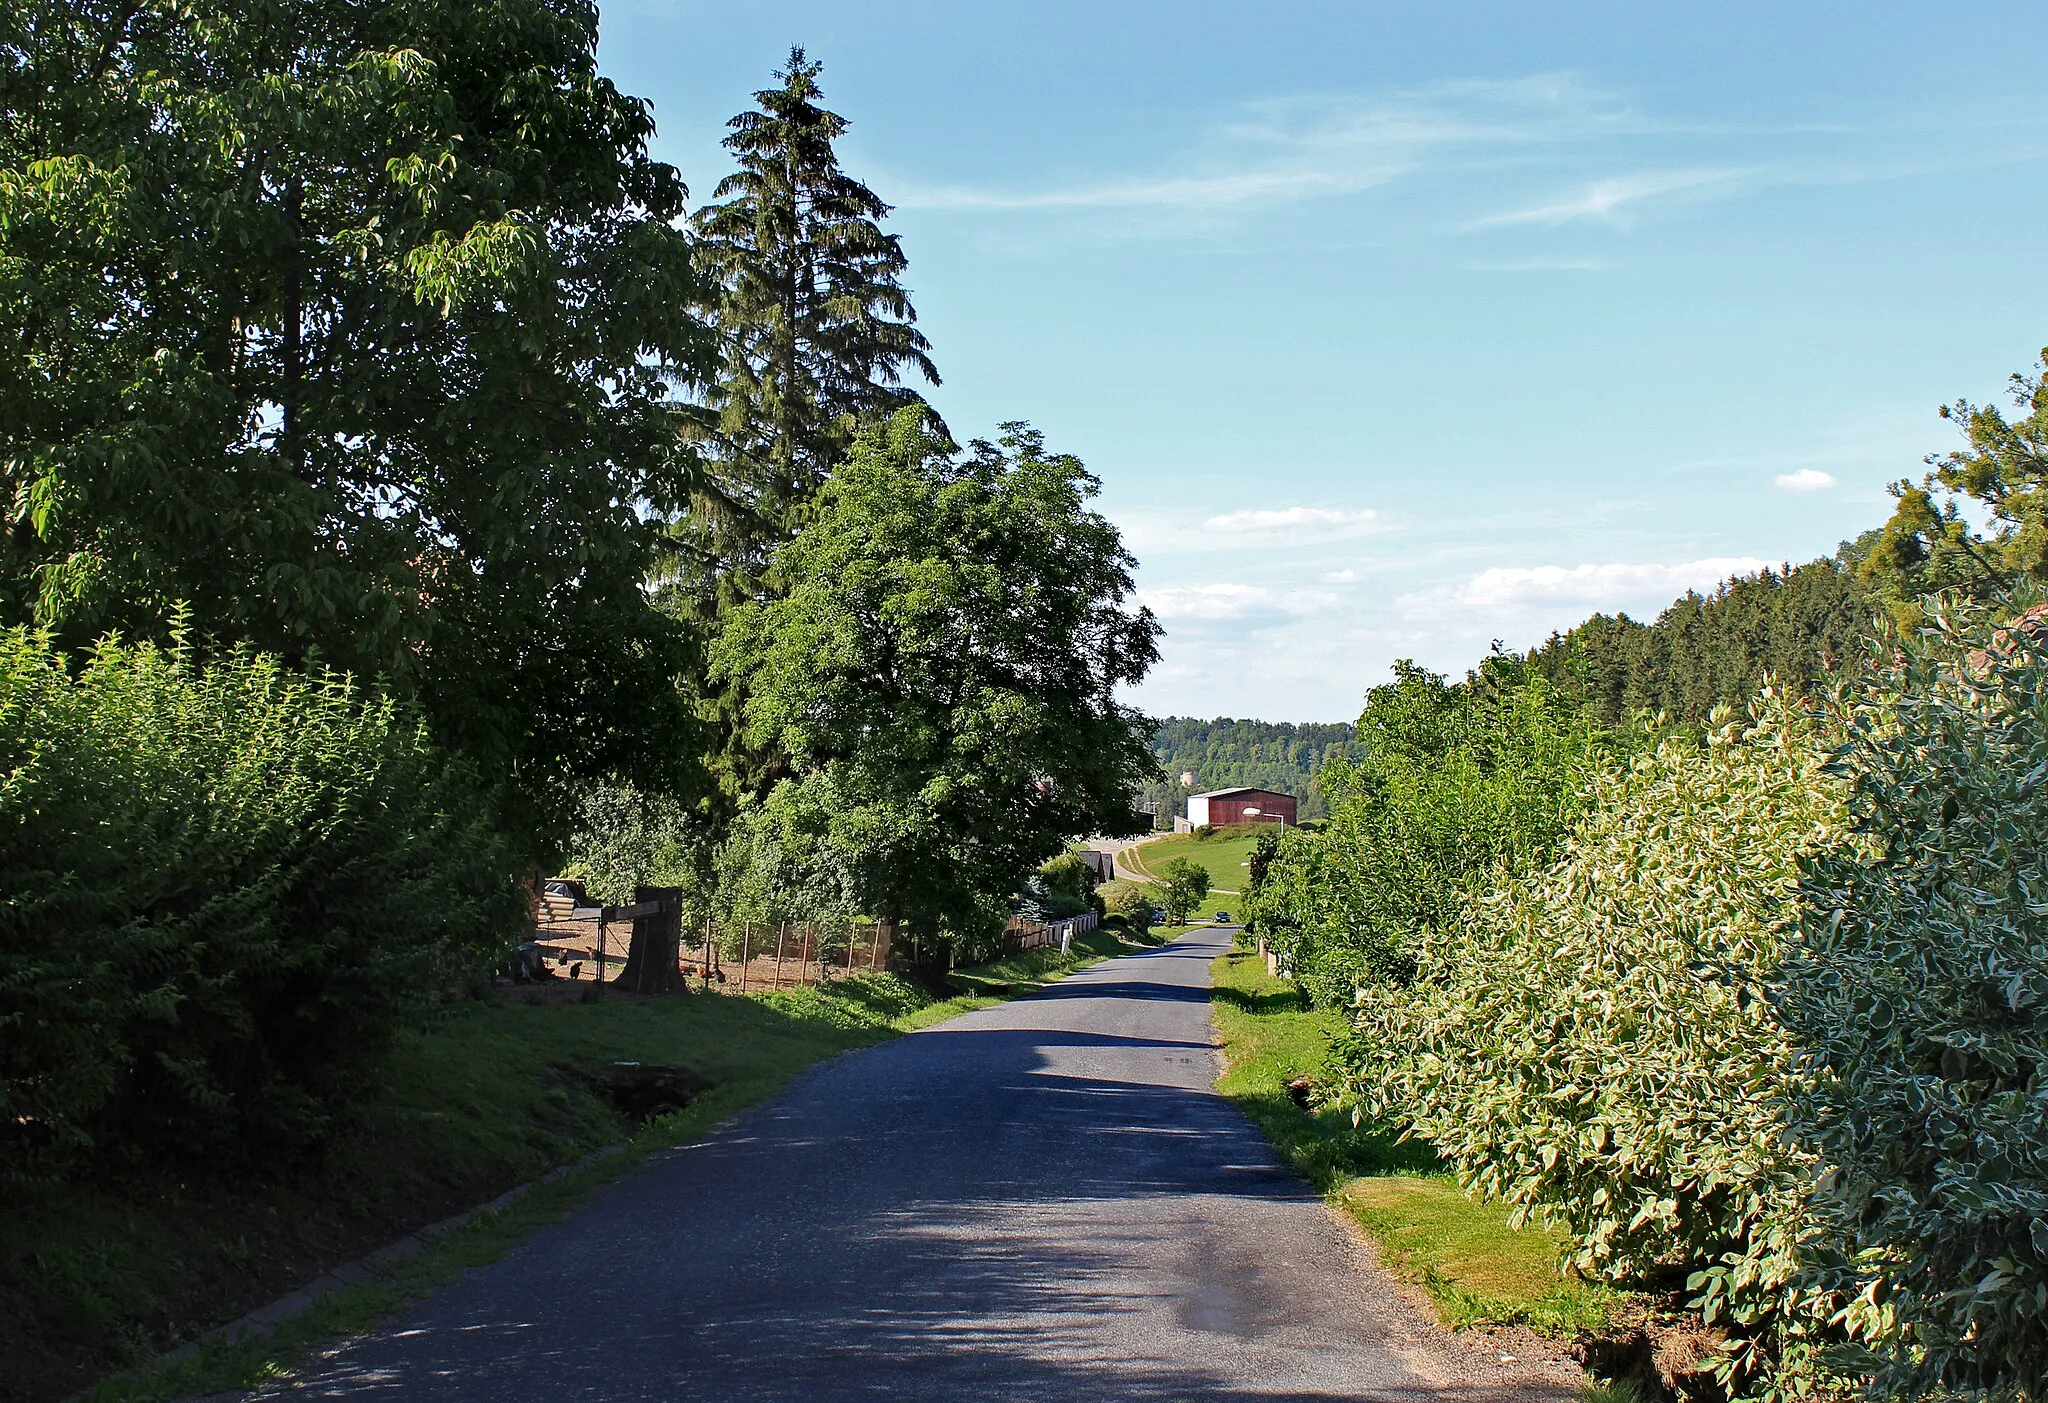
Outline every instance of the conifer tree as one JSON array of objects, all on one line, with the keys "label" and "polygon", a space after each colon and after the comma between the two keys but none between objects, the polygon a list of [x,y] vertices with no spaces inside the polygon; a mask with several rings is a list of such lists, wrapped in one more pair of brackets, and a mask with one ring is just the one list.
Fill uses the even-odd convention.
[{"label": "conifer tree", "polygon": [[719,288],[716,316],[728,363],[709,395],[712,474],[684,528],[680,575],[696,612],[757,594],[769,555],[800,526],[809,499],[851,443],[858,426],[920,399],[900,381],[907,366],[935,385],[940,381],[900,276],[908,265],[898,240],[879,227],[891,206],[840,168],[833,144],[848,128],[844,118],[820,106],[819,65],[796,46],[775,87],[756,93],[758,108],[731,118],[726,144],[741,168],[718,185],[713,202],[694,217],[705,258]]}]

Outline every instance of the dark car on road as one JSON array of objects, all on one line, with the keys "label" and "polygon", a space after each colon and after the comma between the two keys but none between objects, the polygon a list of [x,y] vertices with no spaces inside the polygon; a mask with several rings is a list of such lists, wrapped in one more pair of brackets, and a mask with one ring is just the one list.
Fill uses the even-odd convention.
[{"label": "dark car on road", "polygon": [[1227,923],[1231,921],[1232,917],[1230,912],[1219,910],[1213,914],[1213,921],[1219,923]]}]

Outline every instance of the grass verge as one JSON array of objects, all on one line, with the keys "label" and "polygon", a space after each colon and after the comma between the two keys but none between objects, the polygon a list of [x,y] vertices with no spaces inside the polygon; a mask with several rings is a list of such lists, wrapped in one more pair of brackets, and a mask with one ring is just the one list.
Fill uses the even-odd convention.
[{"label": "grass verge", "polygon": [[[355,1131],[322,1161],[285,1172],[189,1174],[164,1166],[134,1165],[81,1184],[0,1197],[0,1401],[45,1403],[117,1369],[88,1395],[98,1403],[129,1403],[251,1388],[282,1376],[323,1342],[358,1331],[470,1267],[490,1261],[656,1151],[697,1138],[722,1119],[771,1095],[814,1062],[1001,1001],[1133,947],[1110,932],[1095,932],[1065,957],[1052,950],[954,974],[962,993],[943,1000],[894,975],[859,975],[823,989],[566,1004],[491,1003],[461,1007],[398,1049],[380,1086],[365,1088]],[[333,1292],[270,1335],[232,1345],[214,1340],[178,1363],[153,1362],[161,1352],[278,1297],[332,1268],[613,1143],[627,1150],[561,1177],[429,1244],[425,1252],[382,1271],[374,1283]],[[617,1061],[687,1066],[719,1084],[685,1109],[635,1127],[578,1072]]]},{"label": "grass verge", "polygon": [[1335,1012],[1308,1008],[1292,982],[1268,977],[1259,956],[1247,950],[1219,955],[1213,967],[1213,1012],[1228,1066],[1217,1090],[1246,1112],[1290,1163],[1373,1236],[1389,1269],[1425,1288],[1445,1325],[1520,1324],[1544,1334],[1563,1335],[1607,1326],[1618,1298],[1613,1291],[1559,1275],[1556,1239],[1537,1228],[1509,1228],[1505,1207],[1470,1200],[1423,1146],[1374,1127],[1354,1127],[1347,1111],[1298,1104],[1289,1083],[1329,1080],[1329,1051],[1345,1030]]}]

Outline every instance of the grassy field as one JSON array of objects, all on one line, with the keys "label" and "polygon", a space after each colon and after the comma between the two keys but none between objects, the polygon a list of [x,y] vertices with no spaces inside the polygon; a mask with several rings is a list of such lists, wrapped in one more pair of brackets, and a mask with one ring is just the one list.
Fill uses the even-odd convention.
[{"label": "grassy field", "polygon": [[1175,858],[1185,857],[1206,868],[1210,874],[1213,888],[1225,893],[1239,893],[1248,882],[1246,864],[1259,836],[1269,825],[1238,825],[1218,830],[1214,836],[1205,839],[1192,834],[1175,834],[1152,839],[1127,850],[1123,856],[1127,865],[1156,878],[1162,865]]},{"label": "grassy field", "polygon": [[1256,953],[1235,950],[1219,957],[1214,966],[1214,1009],[1228,1065],[1217,1089],[1242,1109],[1310,1182],[1353,1216],[1375,1238],[1390,1269],[1425,1287],[1445,1324],[1522,1323],[1542,1333],[1566,1334],[1607,1324],[1616,1300],[1613,1293],[1558,1274],[1556,1241],[1537,1229],[1510,1229],[1505,1207],[1471,1201],[1440,1168],[1427,1148],[1375,1129],[1354,1127],[1347,1111],[1299,1106],[1287,1085],[1302,1076],[1323,1083],[1331,1044],[1344,1032],[1341,1020],[1331,1011],[1308,1009],[1291,982],[1268,978]]},{"label": "grassy field", "polygon": [[[155,1399],[247,1388],[278,1375],[324,1339],[358,1329],[464,1268],[493,1258],[654,1149],[692,1139],[734,1112],[770,1095],[812,1062],[1026,992],[1130,946],[1097,931],[1065,958],[1047,950],[954,975],[957,996],[942,999],[899,977],[862,975],[820,990],[559,1004],[507,1001],[461,1006],[401,1048],[380,1085],[365,1088],[355,1131],[323,1162],[228,1176],[145,1166],[56,1190],[11,1189],[0,1201],[0,1392],[6,1403],[59,1398],[111,1371],[143,1364],[165,1349],[284,1294],[330,1268],[611,1144],[629,1147],[445,1238],[377,1283],[336,1293],[274,1336],[238,1347],[212,1346],[182,1365],[103,1382],[95,1399]],[[719,1083],[687,1109],[635,1127],[581,1074],[620,1061],[684,1066]]]}]

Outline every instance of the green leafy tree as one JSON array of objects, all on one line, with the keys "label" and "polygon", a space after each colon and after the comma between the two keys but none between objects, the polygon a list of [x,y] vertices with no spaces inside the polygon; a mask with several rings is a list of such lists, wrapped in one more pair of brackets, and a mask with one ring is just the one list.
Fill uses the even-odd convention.
[{"label": "green leafy tree", "polygon": [[660,534],[654,517],[684,501],[697,476],[679,441],[684,385],[709,375],[716,349],[690,309],[704,301],[685,231],[686,192],[674,169],[648,158],[649,111],[596,72],[596,9],[576,0],[400,0],[380,5],[26,1],[0,14],[0,492],[11,508],[0,546],[0,619],[46,626],[71,643],[111,630],[159,638],[182,600],[201,639],[251,642],[298,665],[317,657],[418,700],[437,736],[531,798],[564,775],[634,774],[661,785],[678,783],[688,714],[674,683],[693,659],[687,632],[649,606],[642,585]]},{"label": "green leafy tree", "polygon": [[1854,1304],[1847,1317],[1860,1344],[1842,1364],[1893,1397],[1956,1397],[2012,1403],[2040,1398],[2048,1372],[2048,944],[2048,789],[2048,609],[2026,583],[2014,598],[1982,604],[1945,600],[1919,632],[1899,639],[1880,684],[1861,699],[1840,764],[1856,777],[1849,813],[1868,844],[1825,853],[1808,869],[1800,944],[1783,972],[1777,1001],[1811,1074],[1794,1104],[1804,1146],[1831,1167],[1822,1201],[1835,1251],[1814,1253],[1813,1284]]},{"label": "green leafy tree", "polygon": [[1175,858],[1161,865],[1161,905],[1172,924],[1183,926],[1208,895],[1211,883],[1210,875],[1206,868],[1186,858]]},{"label": "green leafy tree", "polygon": [[793,768],[768,799],[816,817],[827,845],[846,855],[858,910],[911,923],[928,948],[947,938],[959,949],[995,939],[1021,881],[1077,834],[1135,831],[1129,795],[1150,768],[1148,720],[1116,699],[1116,688],[1141,678],[1155,659],[1157,626],[1147,610],[1127,610],[1133,562],[1112,524],[1087,506],[1098,485],[1074,457],[1046,453],[1039,435],[1019,423],[960,454],[915,406],[862,433],[847,464],[823,489],[816,518],[775,560],[787,595],[743,605],[730,614],[713,649],[714,682],[745,685],[749,743],[789,754]]},{"label": "green leafy tree", "polygon": [[1585,714],[1561,702],[1545,680],[1512,656],[1496,655],[1464,682],[1454,683],[1405,661],[1396,665],[1396,681],[1372,689],[1356,728],[1356,762],[1332,757],[1320,772],[1331,815],[1319,830],[1289,830],[1266,857],[1247,893],[1246,914],[1286,956],[1313,998],[1345,1007],[1359,984],[1405,980],[1411,971],[1410,950],[1425,933],[1454,918],[1466,896],[1494,880],[1500,871],[1542,860],[1562,838],[1582,806],[1581,786],[1602,741]]},{"label": "green leafy tree", "polygon": [[1881,603],[1874,587],[1859,568],[1866,543],[1849,545],[1836,557],[1729,579],[1710,594],[1687,593],[1646,625],[1625,615],[1596,615],[1528,652],[1527,665],[1544,676],[1565,703],[1580,707],[1608,727],[1621,728],[1638,712],[1663,712],[1672,720],[1699,725],[1717,705],[1744,706],[1767,682],[1787,692],[1814,692],[1858,666]]},{"label": "green leafy tree", "polygon": [[879,227],[891,207],[841,168],[834,147],[848,122],[819,104],[821,65],[793,47],[778,86],[756,93],[758,108],[731,118],[725,145],[740,163],[693,219],[717,287],[716,319],[725,351],[725,370],[709,391],[714,473],[703,485],[684,539],[684,572],[698,588],[721,587],[725,604],[754,591],[772,553],[800,527],[810,499],[848,449],[858,426],[918,400],[900,381],[906,367],[940,382],[900,277],[908,265],[898,240]]}]

